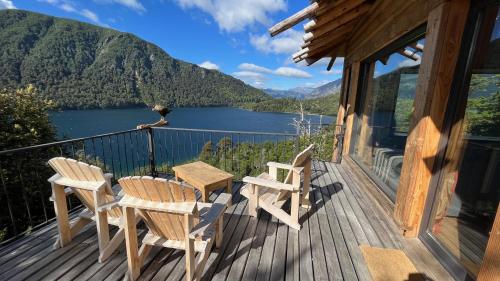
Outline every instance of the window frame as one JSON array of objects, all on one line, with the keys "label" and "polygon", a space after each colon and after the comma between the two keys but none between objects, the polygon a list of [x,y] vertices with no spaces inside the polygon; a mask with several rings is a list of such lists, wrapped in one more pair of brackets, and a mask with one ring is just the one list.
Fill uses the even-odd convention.
[{"label": "window frame", "polygon": [[354,149],[359,136],[360,128],[361,130],[360,121],[362,112],[360,112],[363,107],[371,74],[369,72],[376,62],[380,59],[388,56],[407,46],[411,43],[419,40],[425,38],[426,24],[423,24],[402,36],[398,39],[373,54],[361,62],[359,84],[355,106],[353,124],[349,149],[348,153],[350,157],[374,182],[391,203],[391,208],[394,208],[397,192],[391,197],[390,187],[381,180],[372,172],[370,168],[360,161],[354,153]]}]

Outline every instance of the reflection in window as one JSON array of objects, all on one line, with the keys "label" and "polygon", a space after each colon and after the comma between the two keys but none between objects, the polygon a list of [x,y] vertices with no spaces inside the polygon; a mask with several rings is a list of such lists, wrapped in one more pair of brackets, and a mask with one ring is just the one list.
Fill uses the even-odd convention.
[{"label": "reflection in window", "polygon": [[499,89],[500,81],[500,25],[498,8],[488,10],[485,14],[483,24],[480,29],[470,79],[470,84],[467,97],[458,106],[457,114],[447,146],[445,162],[441,175],[438,192],[434,202],[434,206],[430,226],[430,231],[447,250],[456,257],[473,276],[477,276],[484,254],[489,235],[498,206],[500,198],[500,97]]},{"label": "reflection in window", "polygon": [[394,201],[401,171],[404,149],[409,129],[415,96],[415,92],[421,56],[424,48],[424,39],[409,45],[405,48],[397,51],[385,57],[381,57],[377,60],[366,65],[365,84],[357,114],[358,118],[355,133],[355,142],[353,148],[353,159],[369,170],[378,181],[383,191]]}]

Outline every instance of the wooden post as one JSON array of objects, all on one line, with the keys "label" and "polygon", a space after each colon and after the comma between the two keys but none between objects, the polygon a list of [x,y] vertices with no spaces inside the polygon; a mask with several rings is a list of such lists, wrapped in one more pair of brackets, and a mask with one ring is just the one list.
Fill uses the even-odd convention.
[{"label": "wooden post", "polygon": [[349,84],[349,94],[347,102],[347,107],[346,109],[347,113],[346,126],[343,144],[343,154],[348,155],[350,147],[352,132],[353,128],[355,107],[356,99],[358,92],[358,85],[360,73],[360,61],[355,61],[357,62],[353,62],[350,68],[351,72]]},{"label": "wooden post", "polygon": [[427,23],[426,38],[426,44],[419,72],[414,107],[410,129],[406,144],[402,169],[397,195],[394,213],[395,219],[403,230],[404,235],[408,237],[414,237],[418,235],[428,191],[431,180],[435,157],[439,150],[438,146],[442,131],[446,108],[451,90],[451,86],[460,49],[461,41],[469,8],[469,0],[457,0],[455,1],[445,1],[436,6],[429,14]]},{"label": "wooden post", "polygon": [[257,187],[253,184],[249,184],[249,191],[251,198],[250,197],[248,202],[249,206],[249,215],[255,217],[257,217],[258,200],[258,187]]},{"label": "wooden post", "polygon": [[[104,203],[104,199],[106,195],[105,192],[105,186],[101,186],[103,187],[93,192],[95,210],[95,218],[97,230],[98,240],[98,244],[100,253],[104,253],[104,251],[109,243],[110,238],[109,237],[109,227],[107,217],[107,211],[98,211],[97,209]],[[99,262],[103,262],[100,256],[99,258]]]},{"label": "wooden post", "polygon": [[51,184],[52,188],[52,191],[54,199],[54,208],[57,221],[58,230],[59,234],[59,246],[63,247],[71,242],[72,239],[70,227],[66,199],[66,195],[64,190],[64,186],[62,186],[52,182]]},{"label": "wooden post", "polygon": [[496,281],[500,280],[500,204],[497,209],[496,217],[490,235],[481,267],[478,276],[477,280],[480,281],[494,280]]},{"label": "wooden post", "polygon": [[346,65],[344,65],[343,75],[343,79],[341,87],[341,93],[339,101],[339,106],[336,120],[335,135],[333,151],[332,156],[332,162],[337,163],[341,162],[341,155],[339,152],[342,150],[341,143],[337,138],[338,134],[342,134],[343,132],[344,121],[346,110],[347,94],[349,91],[349,87],[348,82],[349,84],[350,68]]},{"label": "wooden post", "polygon": [[147,128],[148,144],[148,149],[149,163],[151,176],[156,177],[157,175],[156,169],[155,166],[155,152],[154,143],[153,128],[149,127]]},{"label": "wooden post", "polygon": [[189,281],[193,280],[193,279],[195,272],[195,262],[194,239],[189,238],[189,235],[193,226],[193,216],[190,214],[185,214],[184,217],[184,224],[185,230],[184,228],[185,236],[185,248],[186,270],[186,280]]},{"label": "wooden post", "polygon": [[128,267],[129,280],[135,280],[139,277],[140,273],[140,268],[138,250],[138,240],[136,227],[136,223],[135,212],[134,208],[128,207],[123,207],[124,219],[125,229],[126,247]]}]

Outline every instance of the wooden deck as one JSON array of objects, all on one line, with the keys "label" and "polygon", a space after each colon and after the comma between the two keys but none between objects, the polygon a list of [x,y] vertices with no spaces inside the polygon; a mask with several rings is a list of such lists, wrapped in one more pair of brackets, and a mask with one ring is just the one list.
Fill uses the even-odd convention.
[{"label": "wooden deck", "polygon": [[[314,162],[311,198],[313,208],[308,212],[301,210],[303,228],[299,233],[261,211],[257,219],[247,216],[247,200],[238,195],[242,183],[235,183],[233,189],[233,206],[225,213],[224,243],[221,249],[213,251],[205,267],[204,280],[372,280],[359,248],[360,244],[389,248],[403,249],[414,263],[419,271],[426,274],[430,280],[452,280],[448,274],[417,239],[409,240],[402,237],[382,206],[378,205],[372,197],[373,185],[348,159],[341,165],[324,162]],[[52,224],[0,249],[0,280],[122,280],[127,268],[124,244],[105,264],[97,263],[98,249],[95,225],[91,224],[67,247],[56,250],[51,249],[58,229]],[[185,267],[183,252],[156,247],[148,257],[139,280],[183,280]],[[365,191],[371,187],[372,193]],[[212,194],[211,200],[218,195]]]}]

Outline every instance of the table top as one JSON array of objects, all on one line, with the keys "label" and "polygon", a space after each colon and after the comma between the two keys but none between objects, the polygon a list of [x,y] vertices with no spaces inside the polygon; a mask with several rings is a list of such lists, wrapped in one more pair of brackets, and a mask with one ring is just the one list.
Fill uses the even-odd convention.
[{"label": "table top", "polygon": [[191,181],[204,186],[226,180],[233,177],[233,175],[227,172],[221,170],[203,162],[198,161],[192,163],[176,166],[172,168],[176,175],[180,175],[181,178],[189,182]]}]

